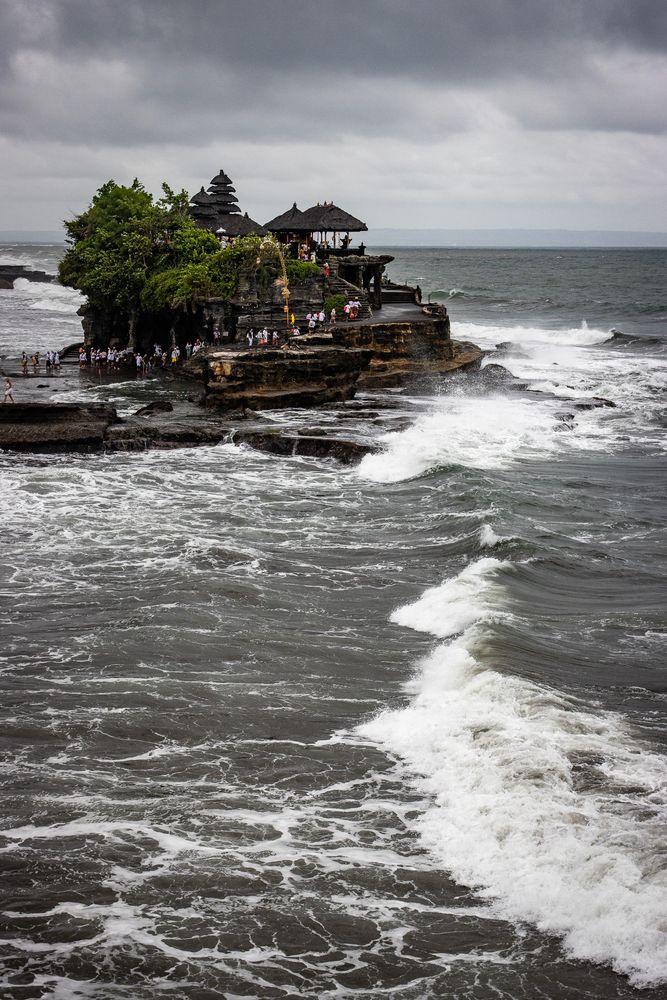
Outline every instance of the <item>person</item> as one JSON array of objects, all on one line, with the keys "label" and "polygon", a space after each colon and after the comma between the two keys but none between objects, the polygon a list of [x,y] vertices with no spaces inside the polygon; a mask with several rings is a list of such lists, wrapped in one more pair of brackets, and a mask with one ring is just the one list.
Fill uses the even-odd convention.
[{"label": "person", "polygon": [[325,320],[325,313],[323,309],[319,312],[318,316],[318,320],[320,324],[324,324]]},{"label": "person", "polygon": [[336,324],[336,310],[334,306],[331,310],[330,315],[330,322],[333,326],[334,325]]},{"label": "person", "polygon": [[220,342],[221,334],[219,326],[215,325],[213,332],[213,341],[214,345],[218,345]]},{"label": "person", "polygon": [[4,383],[4,396],[3,403],[15,402],[13,395],[13,388],[11,379],[8,377],[6,377]]},{"label": "person", "polygon": [[189,341],[188,341],[185,346],[186,356],[189,360],[191,358],[193,350],[193,344]]},{"label": "person", "polygon": [[314,315],[311,315],[308,322],[308,329],[309,333],[311,333],[315,331],[316,325],[316,320]]},{"label": "person", "polygon": [[31,361],[33,368],[33,373],[38,375],[39,371],[39,367],[40,357],[39,352],[36,351],[31,357]]},{"label": "person", "polygon": [[272,333],[272,345],[275,346],[277,345],[279,340],[279,336],[278,331],[274,329]]},{"label": "person", "polygon": [[53,355],[53,366],[56,371],[60,372],[61,364],[60,355],[58,351],[55,351]]},{"label": "person", "polygon": [[27,377],[28,373],[28,357],[25,351],[22,351],[21,364],[22,374]]},{"label": "person", "polygon": [[326,279],[329,279],[330,275],[330,266],[328,262],[329,261],[325,261],[324,266],[324,274]]}]

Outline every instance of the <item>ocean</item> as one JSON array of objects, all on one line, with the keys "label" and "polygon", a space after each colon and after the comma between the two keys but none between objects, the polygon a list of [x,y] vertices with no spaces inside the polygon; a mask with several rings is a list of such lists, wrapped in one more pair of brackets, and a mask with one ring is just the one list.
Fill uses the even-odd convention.
[{"label": "ocean", "polygon": [[[666,250],[449,250],[400,248],[388,273],[448,305],[454,338],[476,342],[514,378],[452,377],[357,397],[378,414],[372,429],[381,449],[350,469],[325,460],[274,457],[231,444],[161,452],[45,456],[0,453],[2,520],[0,919],[0,984],[7,999],[188,1000],[283,998],[514,1000],[667,997],[667,883],[664,866],[667,765],[665,759],[665,391],[667,384]],[[21,280],[0,294],[0,354],[6,367],[22,351],[61,347],[80,338],[76,292]],[[370,432],[353,407],[262,414],[266,421]],[[58,397],[110,400],[130,412],[149,383],[86,381]],[[0,257],[53,270],[62,247],[3,244]]]}]

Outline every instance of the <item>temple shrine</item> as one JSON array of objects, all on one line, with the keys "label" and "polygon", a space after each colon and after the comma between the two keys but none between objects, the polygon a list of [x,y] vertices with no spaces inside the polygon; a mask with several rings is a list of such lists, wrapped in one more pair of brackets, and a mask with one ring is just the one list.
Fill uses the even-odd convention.
[{"label": "temple shrine", "polygon": [[313,261],[321,265],[328,264],[331,286],[330,291],[359,291],[371,309],[381,309],[389,294],[392,301],[396,301],[396,289],[390,289],[383,280],[385,267],[394,258],[388,255],[369,255],[363,242],[353,247],[350,233],[367,232],[367,224],[331,202],[319,203],[301,211],[295,201],[291,208],[262,225],[241,212],[232,180],[221,170],[211,181],[207,190],[203,187],[191,198],[189,211],[197,225],[214,232],[226,244],[240,236],[273,234],[282,246],[286,257]]}]

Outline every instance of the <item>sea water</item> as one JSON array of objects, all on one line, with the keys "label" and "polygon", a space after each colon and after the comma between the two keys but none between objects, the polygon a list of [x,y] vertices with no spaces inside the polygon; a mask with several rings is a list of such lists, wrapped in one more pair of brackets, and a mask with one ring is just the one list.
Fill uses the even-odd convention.
[{"label": "sea water", "polygon": [[[666,252],[657,250],[400,250],[389,271],[449,306],[454,338],[479,343],[515,380],[447,378],[360,397],[381,415],[401,420],[377,422],[378,451],[350,470],[327,461],[269,456],[231,445],[168,452],[59,456],[0,454],[3,610],[0,673],[3,749],[0,839],[2,995],[11,998],[131,998],[296,997],[619,998],[664,996],[667,973],[665,831],[665,394],[667,367]],[[79,338],[78,295],[70,290],[20,281],[0,294],[0,349],[5,367],[20,351],[62,346]],[[62,248],[5,245],[0,257],[52,270]],[[83,381],[68,397],[132,401],[137,388]],[[337,412],[264,414],[289,426],[337,421]],[[369,431],[349,411],[345,434]]]}]

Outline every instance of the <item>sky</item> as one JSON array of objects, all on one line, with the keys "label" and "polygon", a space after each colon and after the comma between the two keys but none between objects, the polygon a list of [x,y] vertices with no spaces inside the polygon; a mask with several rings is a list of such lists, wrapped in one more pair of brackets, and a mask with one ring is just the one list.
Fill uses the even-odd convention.
[{"label": "sky", "polygon": [[85,208],[100,185],[111,178],[124,185],[136,177],[157,194],[162,181],[193,194],[222,168],[233,179],[241,208],[262,224],[297,202],[300,208],[330,199],[374,228],[667,230],[667,2],[661,0],[199,0],[0,0],[0,229],[53,229]]}]

